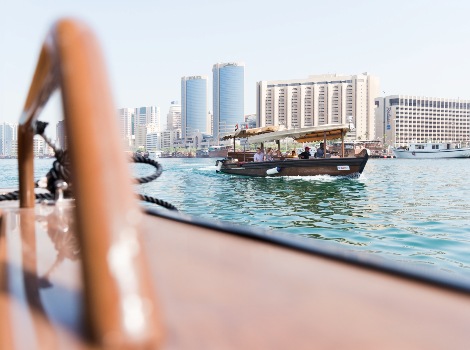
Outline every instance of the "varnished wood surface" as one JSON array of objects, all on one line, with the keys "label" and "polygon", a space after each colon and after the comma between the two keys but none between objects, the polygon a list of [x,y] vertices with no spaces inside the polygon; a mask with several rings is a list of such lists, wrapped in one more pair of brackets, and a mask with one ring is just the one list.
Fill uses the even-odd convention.
[{"label": "varnished wood surface", "polygon": [[470,296],[382,273],[260,242],[171,222],[165,219],[148,218],[146,222],[145,241],[151,260],[150,264],[159,295],[168,335],[166,346],[173,349],[407,349],[465,349],[470,342]]},{"label": "varnished wood surface", "polygon": [[[162,318],[165,336],[161,348],[168,349],[465,349],[470,341],[468,330],[470,322],[470,295],[339,262],[283,247],[170,220],[146,215],[143,237]],[[83,287],[80,264],[74,253],[78,241],[72,242],[73,232],[62,233],[57,230],[65,223],[53,213],[45,214],[39,207],[36,212],[34,237],[22,221],[28,214],[16,209],[4,211],[0,247],[1,267],[0,332],[3,348],[30,349],[39,344],[46,344],[48,349],[75,349],[97,347],[87,338],[83,307]]]}]

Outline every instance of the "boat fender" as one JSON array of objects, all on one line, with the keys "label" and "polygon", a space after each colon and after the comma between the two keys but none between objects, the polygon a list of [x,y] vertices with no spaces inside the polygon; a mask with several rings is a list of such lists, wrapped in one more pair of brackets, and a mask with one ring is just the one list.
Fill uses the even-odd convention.
[{"label": "boat fender", "polygon": [[273,167],[275,168],[268,169],[266,172],[267,175],[273,175],[281,172],[281,167]]},{"label": "boat fender", "polygon": [[216,172],[219,173],[224,162],[224,160],[217,160],[216,163]]}]

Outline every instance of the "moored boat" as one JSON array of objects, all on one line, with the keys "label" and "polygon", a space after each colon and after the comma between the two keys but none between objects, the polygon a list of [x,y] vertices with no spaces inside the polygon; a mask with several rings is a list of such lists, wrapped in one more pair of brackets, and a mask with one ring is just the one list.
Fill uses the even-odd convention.
[{"label": "moored boat", "polygon": [[406,147],[393,148],[393,152],[397,158],[412,159],[423,159],[446,158],[466,158],[470,157],[470,147],[466,146],[462,146],[462,144],[458,143],[448,142],[450,143],[412,143]]},{"label": "moored boat", "polygon": [[208,158],[209,156],[209,151],[206,149],[198,149],[200,150],[196,150],[196,158]]},{"label": "moored boat", "polygon": [[[237,175],[242,175],[258,177],[275,176],[314,176],[318,175],[341,176],[356,177],[360,176],[364,169],[369,157],[369,151],[365,148],[357,155],[350,157],[342,157],[345,153],[344,144],[344,136],[349,130],[349,125],[345,124],[339,125],[325,125],[317,127],[311,127],[292,130],[277,130],[273,131],[261,130],[259,134],[255,132],[244,132],[242,137],[250,137],[250,143],[275,141],[279,144],[280,140],[288,137],[300,142],[308,142],[323,141],[326,145],[326,141],[341,138],[342,142],[341,154],[338,156],[332,156],[326,152],[322,158],[300,159],[296,158],[278,157],[271,161],[255,162],[248,162],[242,161],[237,158],[226,158],[221,160],[217,160],[216,164],[218,172]],[[240,133],[227,136],[234,138],[240,137]]]},{"label": "moored boat", "polygon": [[208,155],[210,158],[227,157],[230,147],[224,146],[210,146],[208,149]]}]

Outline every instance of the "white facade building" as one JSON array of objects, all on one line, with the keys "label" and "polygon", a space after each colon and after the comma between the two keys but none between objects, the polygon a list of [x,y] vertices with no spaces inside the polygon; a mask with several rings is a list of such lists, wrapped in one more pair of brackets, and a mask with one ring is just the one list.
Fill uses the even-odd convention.
[{"label": "white facade building", "polygon": [[424,97],[408,95],[393,95],[389,96],[376,98],[376,113],[377,136],[383,140],[384,144],[400,146],[405,146],[410,143],[429,142],[470,142],[470,100]]},{"label": "white facade building", "polygon": [[181,129],[176,129],[172,130],[167,130],[160,133],[160,149],[165,150],[174,148],[176,140],[182,139],[181,138]]},{"label": "white facade building", "polygon": [[354,132],[348,133],[348,138],[359,139],[375,139],[375,117],[374,100],[379,94],[379,82],[377,77],[364,73],[357,75],[347,75],[331,74],[310,76],[306,79],[275,81],[261,81],[257,83],[257,104],[258,126],[283,125],[288,129],[329,124],[340,124],[348,122],[348,116],[352,116],[352,120],[356,128]]},{"label": "white facade building", "polygon": [[146,137],[147,127],[150,123],[156,127],[151,129],[158,132],[161,131],[160,111],[160,107],[156,106],[150,106],[148,107],[143,107],[135,108],[134,113],[134,128],[135,142],[134,146],[137,148],[146,147]]},{"label": "white facade building", "polygon": [[126,150],[133,146],[133,121],[135,109],[133,108],[122,108],[118,110],[119,126],[120,132],[120,136],[123,144]]},{"label": "white facade building", "polygon": [[167,116],[167,128],[168,130],[181,129],[181,106],[178,101],[172,101]]},{"label": "white facade building", "polygon": [[212,111],[208,111],[207,119],[206,124],[207,122],[206,129],[208,134],[213,135],[214,135],[214,120]]},{"label": "white facade building", "polygon": [[146,145],[145,150],[149,152],[153,152],[161,149],[160,138],[160,133],[156,132],[148,132],[146,136]]}]

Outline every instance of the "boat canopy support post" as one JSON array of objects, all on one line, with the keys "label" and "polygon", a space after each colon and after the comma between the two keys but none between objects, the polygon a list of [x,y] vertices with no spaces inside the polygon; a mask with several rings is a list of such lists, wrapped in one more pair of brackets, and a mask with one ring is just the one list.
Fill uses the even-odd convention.
[{"label": "boat canopy support post", "polygon": [[[72,175],[72,190],[75,200],[74,212],[76,223],[76,231],[81,247],[85,313],[93,343],[100,347],[118,349],[131,349],[156,348],[161,343],[162,333],[159,312],[140,235],[143,214],[133,191],[129,167],[123,151],[115,118],[115,107],[113,103],[104,64],[97,40],[85,24],[75,20],[61,20],[54,24],[43,45],[24,108],[19,121],[18,131],[20,186],[20,204],[22,208],[35,207],[33,172],[33,141],[35,122],[47,101],[57,88],[61,90],[65,127],[69,142],[67,150],[70,155]],[[143,308],[125,308],[130,299],[147,306]],[[119,274],[123,272],[132,276],[132,286],[126,285],[127,277]],[[140,320],[130,327],[127,322],[132,318]],[[124,262],[126,271],[118,271],[118,266],[121,270]],[[103,129],[108,137],[102,138]],[[130,257],[123,262],[122,256]]]},{"label": "boat canopy support post", "polygon": [[341,144],[342,158],[346,157],[345,156],[345,151],[344,138],[344,134],[342,131],[341,136]]},{"label": "boat canopy support post", "polygon": [[324,132],[324,139],[323,143],[324,147],[323,152],[323,158],[326,158],[327,141],[327,134],[325,130]]}]

